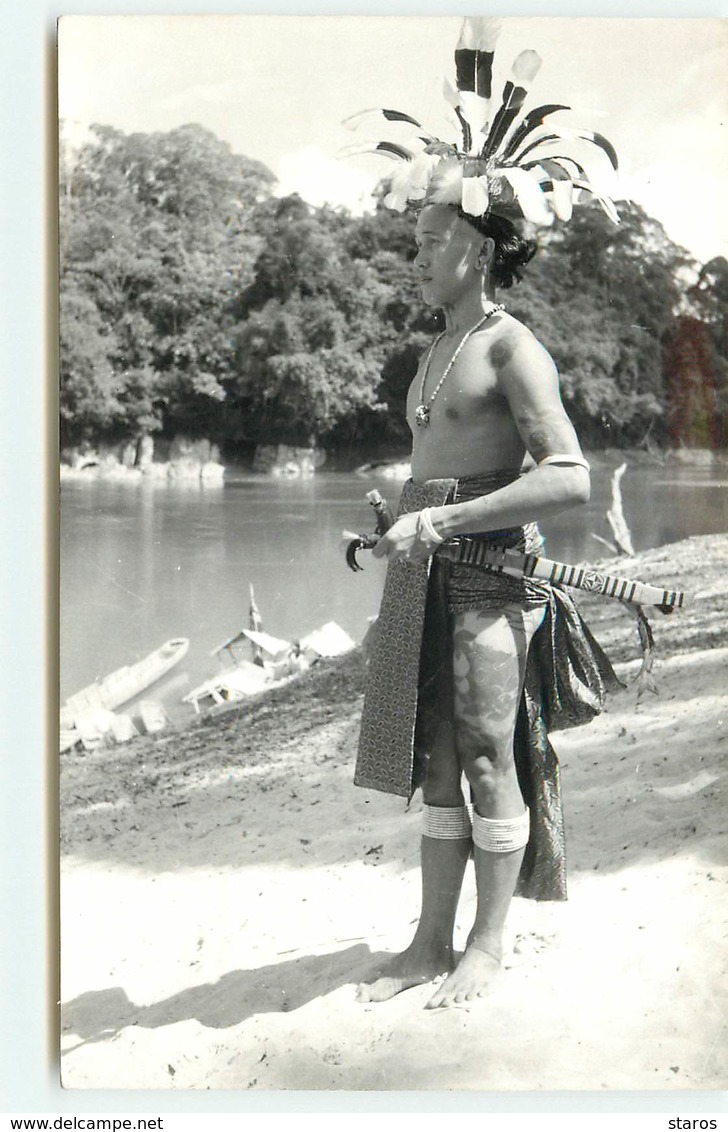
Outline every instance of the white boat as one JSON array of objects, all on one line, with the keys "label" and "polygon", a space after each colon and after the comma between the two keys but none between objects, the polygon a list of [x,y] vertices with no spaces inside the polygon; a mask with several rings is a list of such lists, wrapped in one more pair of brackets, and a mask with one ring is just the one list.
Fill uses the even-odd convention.
[{"label": "white boat", "polygon": [[308,634],[299,641],[299,646],[302,652],[312,652],[320,657],[333,658],[343,655],[355,648],[355,641],[335,622],[331,621]]},{"label": "white boat", "polygon": [[[182,698],[182,702],[193,706],[198,714],[201,709],[201,704],[208,707],[241,700],[262,690],[273,682],[271,671],[268,667],[248,661],[242,661],[235,666],[205,681],[191,690]],[[208,699],[210,704],[204,704]]]},{"label": "white boat", "polygon": [[67,699],[60,711],[60,727],[63,735],[78,727],[78,721],[100,709],[110,711],[135,698],[168,673],[186,654],[189,648],[189,640],[185,638],[176,638],[168,641],[138,662],[117,669],[106,677],[89,685]]},{"label": "white boat", "polygon": [[270,659],[274,660],[288,653],[292,646],[291,642],[274,636],[265,632],[247,629],[248,630],[242,630],[240,636],[250,641],[259,650],[264,654],[267,654]]},{"label": "white boat", "polygon": [[258,630],[245,629],[212,652],[217,655],[224,651],[235,657],[235,646],[244,641],[250,642],[259,658],[257,662],[243,660],[194,688],[184,696],[182,702],[191,704],[198,714],[202,706],[211,707],[241,701],[266,689],[281,685],[307,669],[322,657],[337,657],[354,648],[355,642],[334,622],[330,622],[297,641],[289,642]]}]

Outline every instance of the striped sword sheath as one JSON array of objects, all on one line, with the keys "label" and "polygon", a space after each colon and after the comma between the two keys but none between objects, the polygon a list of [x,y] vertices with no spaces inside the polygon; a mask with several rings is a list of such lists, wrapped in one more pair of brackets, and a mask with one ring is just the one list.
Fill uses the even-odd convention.
[{"label": "striped sword sheath", "polygon": [[518,577],[528,577],[555,584],[559,584],[627,602],[656,605],[666,612],[683,606],[685,598],[684,592],[667,590],[645,583],[607,574],[587,566],[573,566],[531,554],[525,554],[512,550],[492,547],[473,539],[461,538],[438,547],[437,554],[456,562],[487,567],[498,573],[505,573]]}]

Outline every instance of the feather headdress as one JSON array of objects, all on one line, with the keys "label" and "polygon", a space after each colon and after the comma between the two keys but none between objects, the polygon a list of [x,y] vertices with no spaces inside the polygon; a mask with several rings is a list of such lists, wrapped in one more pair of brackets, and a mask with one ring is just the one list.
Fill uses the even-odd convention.
[{"label": "feather headdress", "polygon": [[381,109],[362,111],[343,123],[353,130],[375,123],[385,136],[346,148],[342,155],[373,152],[383,154],[397,163],[384,204],[402,212],[411,201],[456,205],[466,215],[481,219],[490,212],[512,220],[525,220],[540,226],[550,225],[554,219],[569,220],[574,203],[585,194],[593,196],[616,224],[619,218],[612,199],[617,187],[617,154],[601,133],[546,124],[550,116],[571,107],[551,102],[523,112],[529,88],[542,63],[536,51],[524,50],[516,57],[499,98],[493,96],[494,56],[501,22],[491,17],[465,18],[455,52],[455,86],[446,80],[444,92],[463,133],[461,146],[439,140],[410,115],[395,110]]}]

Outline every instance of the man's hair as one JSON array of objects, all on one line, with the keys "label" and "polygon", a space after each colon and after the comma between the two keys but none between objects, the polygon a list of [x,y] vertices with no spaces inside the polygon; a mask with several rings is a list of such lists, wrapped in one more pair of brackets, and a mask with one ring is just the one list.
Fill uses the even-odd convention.
[{"label": "man's hair", "polygon": [[482,218],[475,217],[458,208],[458,214],[481,235],[493,239],[495,245],[491,268],[491,274],[495,283],[500,287],[507,288],[522,278],[522,269],[534,256],[538,246],[536,241],[522,237],[512,222],[502,217],[491,213]]}]

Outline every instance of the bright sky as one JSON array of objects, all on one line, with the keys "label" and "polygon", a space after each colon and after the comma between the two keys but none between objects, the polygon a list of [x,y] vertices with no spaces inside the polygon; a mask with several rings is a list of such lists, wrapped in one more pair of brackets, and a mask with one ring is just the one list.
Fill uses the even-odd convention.
[{"label": "bright sky", "polygon": [[[340,125],[345,117],[367,107],[386,106],[407,111],[445,140],[456,140],[441,93],[442,77],[453,75],[452,54],[460,26],[460,17],[300,16],[92,16],[62,17],[60,31],[59,112],[73,134],[92,122],[111,124],[127,132],[168,130],[187,122],[200,122],[242,154],[261,160],[277,175],[280,193],[296,191],[311,202],[362,207],[377,180],[392,169],[386,158],[366,157],[336,160],[337,151],[357,138]],[[663,223],[669,235],[703,261],[728,251],[728,148],[725,123],[728,110],[728,21],[713,19],[505,19],[496,57],[497,74],[505,76],[517,52],[526,47],[537,49],[544,63],[529,93],[528,107],[551,101],[567,103],[579,112],[561,119],[605,132],[620,154],[623,195],[632,197]]]}]

